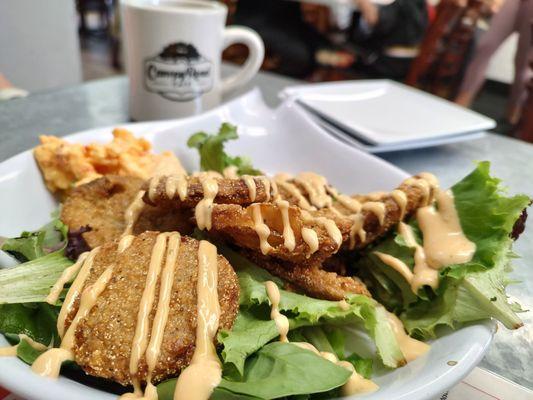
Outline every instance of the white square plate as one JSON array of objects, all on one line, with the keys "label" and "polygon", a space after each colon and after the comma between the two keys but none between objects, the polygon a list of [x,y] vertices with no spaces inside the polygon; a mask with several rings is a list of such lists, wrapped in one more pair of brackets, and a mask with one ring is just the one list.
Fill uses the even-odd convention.
[{"label": "white square plate", "polygon": [[486,132],[476,132],[468,133],[446,137],[439,137],[434,139],[430,139],[422,141],[410,142],[403,142],[380,145],[372,145],[361,141],[336,126],[329,123],[316,114],[310,113],[310,116],[314,122],[327,132],[341,141],[349,145],[366,152],[374,154],[378,154],[390,152],[407,150],[416,148],[420,149],[459,142],[479,139],[486,136]]},{"label": "white square plate", "polygon": [[[227,150],[232,154],[250,156],[255,166],[269,173],[284,171],[293,173],[310,170],[323,174],[341,190],[351,193],[393,189],[408,174],[375,157],[352,148],[338,141],[316,127],[302,109],[286,104],[274,111],[265,106],[257,90],[203,115],[178,121],[126,125],[125,127],[153,143],[155,151],[172,150],[178,155],[188,170],[198,169],[198,157],[196,151],[187,148],[186,141],[191,134],[200,130],[215,133],[221,123],[227,121],[238,125],[240,138],[230,143]],[[368,400],[416,400],[433,399],[458,382],[469,373],[482,358],[492,339],[495,327],[492,322],[486,321],[468,326],[456,332],[445,332],[435,341],[427,354],[403,367],[395,370],[380,370],[374,378],[381,389],[373,394],[359,397]],[[48,221],[51,213],[59,205],[46,189],[31,152],[26,151],[0,164],[0,209],[2,213],[0,220],[0,235],[5,236],[17,235],[23,230],[35,229]],[[47,379],[34,374],[26,364],[16,358],[0,357],[0,385],[28,400],[115,400],[118,396],[82,384],[62,376],[57,380]],[[93,142],[108,142],[111,138],[111,128],[101,128],[68,136],[68,140],[84,143]],[[0,336],[0,347],[8,343]]]},{"label": "white square plate", "polygon": [[440,139],[439,144],[447,139],[456,141],[459,135],[491,129],[496,126],[493,120],[450,102],[419,90],[390,80],[361,80],[288,87],[279,95],[284,99],[293,99],[348,134],[370,145],[410,144],[410,148],[420,147],[416,144],[431,140]]}]

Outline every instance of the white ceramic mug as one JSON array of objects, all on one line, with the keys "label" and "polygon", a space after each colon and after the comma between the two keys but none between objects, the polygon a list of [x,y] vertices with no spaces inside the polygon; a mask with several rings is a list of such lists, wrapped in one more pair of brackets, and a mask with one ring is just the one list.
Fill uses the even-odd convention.
[{"label": "white ceramic mug", "polygon": [[[194,0],[121,0],[123,38],[125,45],[126,65],[130,86],[130,117],[136,121],[174,118],[194,115],[219,105],[222,95],[248,82],[257,72],[263,60],[264,54],[263,42],[256,32],[244,27],[225,27],[227,7],[216,1]],[[223,49],[235,43],[244,43],[249,49],[249,56],[243,67],[233,75],[221,80],[220,73],[221,56]]]}]

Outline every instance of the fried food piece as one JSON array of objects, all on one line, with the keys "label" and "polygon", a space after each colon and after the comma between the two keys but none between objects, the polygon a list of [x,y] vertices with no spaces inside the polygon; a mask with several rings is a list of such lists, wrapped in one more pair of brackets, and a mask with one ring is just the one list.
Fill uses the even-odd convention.
[{"label": "fried food piece", "polygon": [[310,266],[304,266],[283,262],[267,257],[261,255],[255,252],[246,252],[247,257],[255,263],[266,270],[284,280],[289,282],[291,290],[296,291],[300,291],[310,296],[321,299],[337,301],[344,299],[348,294],[360,294],[371,297],[366,285],[357,277],[342,276],[334,272],[327,271],[316,265]]},{"label": "fried food piece", "polygon": [[[143,199],[147,204],[167,207],[188,208],[193,208],[204,198],[204,192],[199,176],[192,176],[183,177],[168,176],[156,177],[144,184],[143,189],[147,192]],[[214,202],[220,204],[231,204],[248,205],[257,202],[265,202],[270,199],[270,188],[266,191],[263,179],[259,178],[252,178],[255,184],[255,198],[250,197],[250,190],[243,179],[215,178],[218,184],[218,190]],[[177,191],[169,198],[166,188],[169,179],[187,179],[187,194],[183,200],[179,197]],[[153,194],[150,194],[148,189],[154,184],[153,179],[157,179]]]},{"label": "fried food piece", "polygon": [[[317,210],[311,205],[308,193],[299,181],[295,181],[283,178],[284,175],[280,174],[273,178],[263,176],[257,177],[252,177],[255,186],[254,197],[250,196],[250,189],[243,178],[227,178],[213,172],[208,172],[214,175],[218,185],[218,191],[213,203],[220,204],[235,204],[245,206],[255,203],[272,202],[277,194],[292,205],[297,206],[305,210]],[[194,208],[204,197],[204,191],[198,176],[179,177],[174,175],[154,177],[142,187],[147,192],[143,199],[147,204]],[[167,194],[168,180],[183,180],[187,181],[187,194],[181,200],[176,190]],[[148,194],[150,188],[152,188],[152,193]]]},{"label": "fried food piece", "polygon": [[[110,175],[98,179],[72,189],[63,205],[61,212],[61,219],[69,227],[69,231],[75,231],[89,226],[90,230],[81,234],[89,246],[93,248],[116,239],[122,234],[126,226],[125,217],[125,211],[133,200],[144,182],[141,178],[116,176]],[[186,210],[158,208],[146,205],[133,229],[134,235],[148,230],[169,231],[176,230],[182,233],[188,233],[192,231],[192,226],[190,222],[190,211]]]},{"label": "fried food piece", "polygon": [[124,176],[132,176],[145,179],[157,174],[181,173],[185,172],[179,161],[173,153],[167,152],[160,154],[152,154],[151,149],[151,144],[143,138],[137,138],[130,132],[124,129],[113,129],[113,141],[106,144],[94,143],[85,146],[77,143],[71,143],[54,136],[40,136],[41,144],[34,149],[34,156],[42,172],[46,185],[51,192],[64,192],[74,186],[79,185],[109,174]]},{"label": "fried food piece", "polygon": [[404,193],[406,198],[405,208],[402,216],[402,209],[391,193],[385,193],[380,200],[385,206],[385,215],[382,223],[380,223],[378,216],[370,211],[363,211],[364,219],[364,229],[366,233],[364,239],[355,235],[353,242],[348,234],[349,240],[344,242],[343,249],[360,249],[375,241],[384,235],[401,221],[405,220],[415,213],[420,208],[428,205],[433,197],[434,188],[430,186],[427,192],[424,188],[413,183],[408,179],[401,184],[397,190]]},{"label": "fried food piece", "polygon": [[[259,205],[264,223],[269,227],[270,233],[267,240],[271,248],[267,255],[275,258],[303,265],[319,264],[334,253],[338,247],[337,243],[329,236],[327,231],[324,227],[313,220],[306,220],[302,215],[302,210],[295,206],[289,206],[288,213],[291,228],[294,234],[295,248],[290,250],[284,245],[284,225],[280,207],[274,203],[261,203]],[[259,237],[256,232],[253,217],[253,205],[246,208],[232,204],[214,204],[212,211],[212,226],[209,232],[242,248],[259,251],[261,246]],[[309,247],[305,242],[302,236],[302,228],[311,229],[317,233],[319,244],[317,251],[311,254]]]},{"label": "fried food piece", "polygon": [[[349,209],[339,201],[334,201],[331,206],[309,211],[310,215],[314,217],[322,217],[333,220],[342,233],[343,241],[342,250],[350,250],[363,248],[385,234],[399,222],[411,216],[417,209],[426,205],[432,199],[434,188],[430,185],[426,186],[418,184],[418,177],[406,179],[395,191],[405,194],[405,203],[402,211],[402,206],[394,197],[393,192],[382,192],[365,195],[355,195],[351,197],[361,203],[362,209],[358,215]],[[292,183],[301,189],[306,201],[310,202],[309,195],[298,181]],[[288,201],[297,202],[294,196]],[[373,211],[373,206],[377,207]]]},{"label": "fried food piece", "polygon": [[[283,228],[280,224],[280,218],[270,218],[266,223],[272,232],[268,242],[275,247],[273,256],[293,262],[305,262],[308,257],[309,249],[302,245],[301,228],[316,224],[308,221],[313,218],[322,217],[335,222],[342,234],[343,249],[356,249],[364,247],[386,233],[401,220],[410,215],[418,208],[427,204],[432,195],[433,188],[430,184],[420,185],[422,178],[409,178],[395,190],[405,198],[405,204],[400,204],[393,192],[380,192],[364,196],[358,195],[350,197],[339,195],[335,189],[329,186],[325,178],[312,173],[303,173],[294,178],[288,178],[281,175],[271,179],[265,188],[265,177],[254,178],[257,196],[254,201],[258,203],[270,201],[269,206],[262,205],[262,211],[271,216],[277,213],[269,210],[276,209],[272,188],[276,181],[279,195],[291,205],[290,212],[291,225],[296,237],[296,246],[291,255],[280,247]],[[243,179],[217,178],[218,192],[214,200],[213,222],[215,231],[228,236],[239,246],[259,249],[259,241],[253,223],[249,206],[252,202],[248,187]],[[204,196],[203,189],[198,177],[188,177],[187,195],[183,200],[171,189],[171,200],[166,192],[169,177],[162,177],[157,180],[149,191],[150,184],[145,184],[144,188],[147,192],[144,197],[145,202],[166,207],[194,208]],[[323,227],[317,231],[320,243],[320,253],[311,257],[324,259],[327,253],[331,254],[338,249],[331,246],[332,238],[324,234]],[[357,212],[346,202],[352,199],[361,210]],[[221,205],[235,205],[239,207],[221,207]]]},{"label": "fried food piece", "polygon": [[[137,316],[153,248],[159,232],[145,232],[135,238],[129,247],[122,253],[117,252],[117,242],[104,244],[96,257],[89,277],[84,286],[91,286],[105,269],[114,263],[113,276],[86,318],[81,320],[75,332],[75,343],[74,347],[75,361],[90,375],[113,380],[123,385],[131,384],[129,366],[132,343],[137,322]],[[176,376],[190,363],[195,347],[197,312],[198,240],[182,236],[175,272],[170,303],[170,308],[160,351],[153,374],[154,383]],[[239,305],[239,286],[237,276],[228,261],[222,256],[218,254],[218,296],[221,311],[219,325],[219,329],[231,329],[237,314]],[[140,360],[137,376],[142,382],[146,380],[147,366],[144,355]],[[159,295],[160,277],[155,292],[155,297],[149,319],[151,327],[155,316]],[[78,304],[67,320],[67,328],[77,310]]]},{"label": "fried food piece", "polygon": [[[379,202],[383,204],[384,208],[383,220],[381,222],[378,213],[363,209],[361,213],[362,216],[364,235],[359,235],[353,230],[355,226],[352,217],[342,217],[330,215],[331,218],[335,220],[343,234],[343,244],[342,249],[346,250],[361,249],[383,236],[401,221],[407,219],[412,215],[420,208],[426,206],[433,196],[434,188],[430,187],[428,193],[421,186],[414,184],[409,180],[405,180],[397,189],[405,194],[405,208],[402,216],[402,210],[400,205],[394,198],[392,193],[385,193],[380,196]],[[366,203],[375,201],[373,198]]]},{"label": "fried food piece", "polygon": [[[385,234],[401,220],[401,207],[390,194],[385,194],[382,198],[379,208],[383,211],[381,222],[379,213],[370,209],[363,209],[359,215],[344,215],[329,208],[306,212],[295,206],[289,206],[289,220],[295,239],[295,246],[293,250],[287,249],[284,245],[284,228],[281,211],[275,203],[264,203],[260,205],[262,217],[270,232],[267,241],[272,248],[268,254],[272,257],[293,263],[298,263],[302,266],[320,264],[336,252],[338,248],[333,236],[320,221],[329,220],[333,222],[339,230],[342,237],[342,250],[350,250],[363,248]],[[260,252],[260,240],[255,228],[253,217],[253,205],[246,208],[236,205],[220,205],[214,204],[212,214],[212,227],[209,234],[214,234],[240,247]],[[426,192],[416,185],[405,183],[399,187],[405,194],[405,206],[404,215],[408,216],[420,207],[427,204]],[[302,233],[303,228],[311,229],[316,232],[318,239],[318,250],[310,255],[310,246],[303,240]]]}]

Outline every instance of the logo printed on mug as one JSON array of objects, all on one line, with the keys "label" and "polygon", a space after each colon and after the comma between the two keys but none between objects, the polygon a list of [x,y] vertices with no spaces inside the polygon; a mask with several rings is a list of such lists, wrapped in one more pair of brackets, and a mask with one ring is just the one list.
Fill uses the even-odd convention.
[{"label": "logo printed on mug", "polygon": [[156,93],[167,99],[180,102],[192,100],[211,90],[213,86],[212,66],[212,62],[201,55],[193,44],[181,42],[168,44],[158,55],[145,59],[145,85],[148,91]]}]

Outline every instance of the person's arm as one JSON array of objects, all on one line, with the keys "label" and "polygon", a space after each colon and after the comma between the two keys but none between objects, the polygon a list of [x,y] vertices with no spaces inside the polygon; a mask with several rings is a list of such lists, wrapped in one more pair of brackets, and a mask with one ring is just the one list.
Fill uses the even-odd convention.
[{"label": "person's arm", "polygon": [[378,7],[369,0],[355,0],[357,7],[361,14],[363,19],[367,23],[369,27],[373,28],[378,22],[379,18],[379,11]]},{"label": "person's arm", "polygon": [[[493,14],[497,13],[501,8],[505,0],[489,0],[489,5],[490,9]],[[521,0],[523,1],[525,0]]]},{"label": "person's arm", "polygon": [[[502,5],[505,0],[485,0],[486,5],[488,8],[493,14],[498,12]],[[443,1],[448,2],[456,5],[462,8],[465,8],[468,4],[468,0],[440,0]]]},{"label": "person's arm", "polygon": [[393,29],[399,18],[401,7],[396,4],[399,0],[385,6],[379,6],[375,4],[370,0],[354,0],[362,18],[362,22],[366,25],[366,29],[373,34],[381,35],[385,35]]}]

